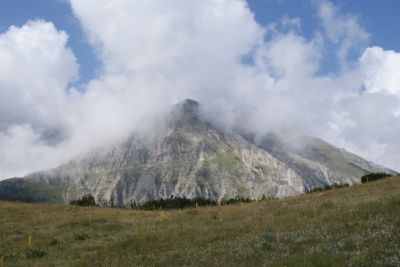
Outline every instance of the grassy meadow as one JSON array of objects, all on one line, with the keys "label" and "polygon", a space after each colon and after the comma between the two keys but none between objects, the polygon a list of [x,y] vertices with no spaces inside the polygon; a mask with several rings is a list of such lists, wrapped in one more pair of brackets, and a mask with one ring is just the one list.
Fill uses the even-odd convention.
[{"label": "grassy meadow", "polygon": [[400,266],[400,177],[393,177],[379,181],[278,200],[268,200],[251,203],[167,211],[146,211],[112,208],[83,207],[52,204],[32,204],[5,202],[0,202],[0,266]]}]

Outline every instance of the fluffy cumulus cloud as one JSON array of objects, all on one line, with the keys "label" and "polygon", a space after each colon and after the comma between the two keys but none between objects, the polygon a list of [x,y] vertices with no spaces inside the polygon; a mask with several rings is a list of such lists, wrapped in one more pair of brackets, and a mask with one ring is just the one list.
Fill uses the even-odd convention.
[{"label": "fluffy cumulus cloud", "polygon": [[[344,13],[328,1],[314,3],[321,25],[312,39],[302,36],[300,19],[285,17],[264,27],[256,22],[245,0],[181,0],[171,1],[149,0],[144,1],[70,0],[71,7],[102,64],[100,74],[78,91],[68,85],[76,78],[78,71],[77,61],[67,45],[67,34],[56,29],[53,24],[42,21],[32,21],[19,28],[13,26],[0,35],[0,178],[26,174],[32,171],[53,167],[76,155],[96,146],[122,139],[134,131],[140,131],[152,127],[151,119],[168,109],[171,105],[185,98],[197,99],[228,127],[240,126],[260,134],[271,131],[280,132],[292,131],[315,135],[390,167],[400,169],[400,147],[395,134],[400,131],[400,57],[398,53],[378,47],[367,47],[369,35],[360,24],[356,16]],[[325,75],[319,74],[326,51],[335,48],[339,71]]]},{"label": "fluffy cumulus cloud", "polygon": [[56,30],[53,24],[39,20],[37,21],[30,21],[21,27],[11,27],[5,32],[0,35],[0,168],[0,178],[5,178],[14,175],[23,175],[33,170],[46,167],[59,162],[54,162],[54,142],[61,138],[62,133],[68,125],[68,101],[66,90],[68,83],[78,75],[78,65],[75,57],[70,49],[66,48],[67,34]]},{"label": "fluffy cumulus cloud", "polygon": [[5,33],[0,34],[0,97],[1,101],[0,110],[0,127],[15,123],[20,124],[28,123],[37,126],[53,126],[58,123],[64,124],[58,120],[64,112],[65,100],[64,96],[67,84],[76,77],[78,70],[76,60],[72,52],[66,47],[67,37],[66,33],[57,31],[52,23],[41,21],[31,21],[19,28],[11,26]]},{"label": "fluffy cumulus cloud", "polygon": [[[71,1],[72,8],[81,22],[103,63],[103,75],[87,87],[91,91],[99,91],[102,86],[108,91],[110,87],[119,90],[118,94],[129,94],[128,99],[144,109],[151,109],[147,106],[167,105],[189,96],[201,100],[210,94],[224,96],[229,85],[227,82],[235,78],[241,67],[240,63],[244,54],[251,51],[262,44],[264,30],[255,22],[252,14],[243,1],[196,1],[192,0],[162,1],[152,0],[148,1],[116,1],[112,3],[108,1]],[[109,83],[119,83],[117,87]],[[97,11],[92,10],[95,5]]]},{"label": "fluffy cumulus cloud", "polygon": [[386,93],[391,94],[396,96],[400,96],[400,53],[396,53],[395,51],[386,51],[379,47],[368,47],[365,51],[361,57],[360,61],[362,65],[365,69],[365,75],[364,82],[365,88],[368,93]]},{"label": "fluffy cumulus cloud", "polygon": [[335,110],[336,114],[341,114],[331,121],[338,126],[335,136],[332,140],[340,140],[344,146],[367,157],[381,162],[399,170],[399,166],[400,158],[399,154],[400,150],[397,134],[400,130],[400,54],[393,51],[385,50],[379,47],[368,47],[364,51],[359,60],[359,65],[357,70],[362,76],[359,94],[345,98],[340,102],[340,106]]}]

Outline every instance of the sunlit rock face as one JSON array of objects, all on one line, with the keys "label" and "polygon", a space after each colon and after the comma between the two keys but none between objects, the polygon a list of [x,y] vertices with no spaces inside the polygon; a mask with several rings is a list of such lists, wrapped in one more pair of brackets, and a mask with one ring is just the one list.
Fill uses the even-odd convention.
[{"label": "sunlit rock face", "polygon": [[335,147],[319,139],[305,136],[299,137],[293,142],[288,143],[276,135],[268,134],[256,140],[252,134],[243,134],[239,132],[222,130],[215,126],[202,115],[200,103],[188,99],[174,106],[166,118],[162,129],[150,135],[133,134],[123,142],[98,149],[85,156],[71,161],[55,169],[31,174],[21,179],[7,180],[0,183],[0,198],[5,199],[4,183],[10,183],[14,181],[40,185],[42,190],[30,192],[31,194],[40,193],[43,201],[61,201],[68,202],[81,196],[86,193],[91,193],[99,204],[108,205],[111,201],[117,206],[128,206],[134,203],[141,203],[153,199],[176,197],[196,198],[200,197],[218,200],[240,198],[260,199],[264,196],[269,197],[282,197],[301,194],[314,188],[332,184],[358,183],[362,175],[371,172],[393,172],[388,169],[374,164],[344,150]]}]

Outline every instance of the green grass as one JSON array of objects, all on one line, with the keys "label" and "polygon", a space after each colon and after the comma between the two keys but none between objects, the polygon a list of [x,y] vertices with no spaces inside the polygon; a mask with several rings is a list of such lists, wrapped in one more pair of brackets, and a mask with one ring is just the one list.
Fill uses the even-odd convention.
[{"label": "green grass", "polygon": [[[279,200],[260,201],[253,203],[169,211],[141,211],[125,209],[68,206],[56,204],[30,204],[7,202],[0,202],[0,267],[3,260],[4,266],[400,266],[400,177],[392,177],[381,181]],[[32,235],[32,247],[28,245],[28,235]]]}]

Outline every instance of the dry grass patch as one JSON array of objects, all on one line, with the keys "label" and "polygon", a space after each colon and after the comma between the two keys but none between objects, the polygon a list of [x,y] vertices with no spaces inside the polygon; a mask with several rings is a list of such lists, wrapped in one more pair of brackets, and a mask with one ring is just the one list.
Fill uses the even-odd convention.
[{"label": "dry grass patch", "polygon": [[[270,200],[253,203],[168,211],[140,211],[125,209],[69,206],[49,204],[33,204],[0,202],[0,254],[5,266],[190,266],[369,266],[400,266],[400,177],[393,177],[381,181],[279,200]],[[32,236],[31,247],[28,241],[28,236]]]}]

